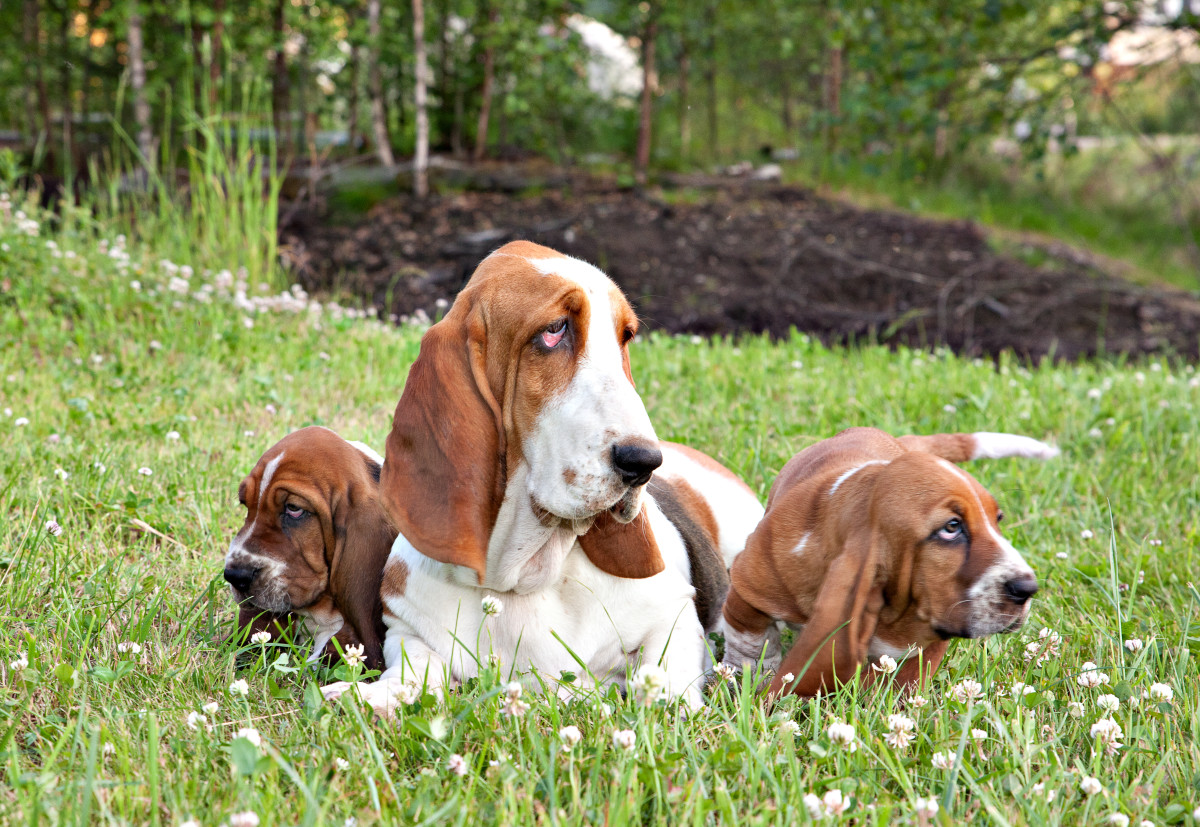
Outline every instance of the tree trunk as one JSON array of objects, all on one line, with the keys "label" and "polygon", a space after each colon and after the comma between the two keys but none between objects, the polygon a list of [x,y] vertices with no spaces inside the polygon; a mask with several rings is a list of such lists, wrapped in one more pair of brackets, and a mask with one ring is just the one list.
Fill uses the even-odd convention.
[{"label": "tree trunk", "polygon": [[273,16],[273,23],[275,54],[272,82],[272,94],[273,120],[278,150],[285,157],[290,157],[292,148],[292,139],[289,114],[289,91],[290,84],[285,50],[286,42],[286,16],[287,0],[276,0]]},{"label": "tree trunk", "polygon": [[681,52],[679,62],[679,130],[680,156],[687,159],[690,143],[690,89],[689,84],[690,62],[690,42],[685,36],[681,43]]},{"label": "tree trunk", "polygon": [[71,35],[70,30],[72,14],[72,3],[68,0],[63,5],[63,13],[61,29],[61,49],[56,57],[61,63],[60,81],[62,100],[62,139],[63,151],[62,168],[64,183],[64,197],[71,185],[70,180],[74,173],[73,115],[72,84],[71,70],[74,62],[71,55]]},{"label": "tree trunk", "polygon": [[482,38],[484,45],[484,72],[482,84],[480,105],[473,156],[473,160],[477,162],[483,159],[486,153],[494,80],[495,66],[494,31],[497,18],[497,9],[489,3],[485,14],[486,24]]},{"label": "tree trunk", "polygon": [[830,47],[825,88],[825,107],[829,123],[826,139],[827,150],[831,152],[836,149],[838,141],[838,131],[837,120],[840,114],[840,102],[842,79],[843,48],[840,46]]},{"label": "tree trunk", "polygon": [[136,0],[131,0],[129,8],[127,49],[130,72],[130,86],[133,102],[134,118],[136,129],[136,143],[142,164],[148,172],[153,168],[155,155],[150,120],[150,109],[145,92],[146,74],[144,57],[143,24],[140,8]]},{"label": "tree trunk", "polygon": [[708,57],[705,68],[705,82],[707,94],[708,136],[709,150],[713,159],[719,158],[719,123],[717,107],[717,19],[717,0],[710,0],[705,9],[705,15],[707,38],[707,50]]},{"label": "tree trunk", "polygon": [[223,45],[225,0],[213,0],[214,21],[212,26],[209,74],[209,99],[210,113],[216,111],[219,98],[218,90],[222,72],[222,49]]},{"label": "tree trunk", "polygon": [[348,98],[348,122],[347,126],[349,151],[353,153],[357,148],[360,130],[359,115],[359,91],[361,71],[362,50],[357,44],[351,47],[350,61],[351,65],[350,86]]},{"label": "tree trunk", "polygon": [[40,5],[38,0],[25,0],[23,10],[23,35],[27,59],[26,69],[32,73],[32,80],[28,89],[28,111],[31,127],[30,131],[32,136],[41,136],[35,139],[43,142],[49,139],[51,124],[48,95],[43,70],[43,64],[41,53]]},{"label": "tree trunk", "polygon": [[427,106],[427,92],[428,72],[426,50],[423,0],[412,0],[414,41],[415,70],[414,101],[416,129],[416,143],[413,164],[413,193],[418,198],[425,198],[428,193],[428,156],[429,128]]},{"label": "tree trunk", "polygon": [[651,4],[642,40],[643,82],[635,163],[635,183],[639,186],[644,186],[647,182],[651,148],[653,108],[653,98],[657,82],[657,75],[655,65],[655,54],[658,22],[657,17],[657,9]]},{"label": "tree trunk", "polygon": [[373,137],[380,162],[387,167],[394,167],[396,162],[391,148],[387,127],[387,117],[384,104],[382,73],[380,65],[381,45],[381,28],[380,24],[381,0],[368,0],[367,6],[368,16],[368,90],[370,105]]}]

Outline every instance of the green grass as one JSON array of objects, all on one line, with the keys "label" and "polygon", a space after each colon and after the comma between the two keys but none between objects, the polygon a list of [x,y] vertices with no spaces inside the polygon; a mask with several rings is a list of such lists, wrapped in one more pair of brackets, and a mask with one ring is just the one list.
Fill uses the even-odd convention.
[{"label": "green grass", "polygon": [[[53,235],[20,235],[10,209],[0,209],[0,440],[0,620],[0,823],[221,824],[250,809],[266,824],[478,823],[797,823],[809,819],[802,798],[840,790],[852,800],[841,820],[863,824],[916,823],[914,800],[935,797],[947,823],[1098,823],[1117,812],[1158,824],[1188,822],[1200,800],[1196,591],[1189,585],[1200,562],[1197,477],[1199,388],[1192,368],[1161,361],[1026,367],[1007,357],[996,366],[939,352],[827,349],[801,335],[778,345],[754,337],[736,343],[650,335],[633,347],[634,371],[660,436],[689,443],[722,459],[763,495],[792,453],[849,425],[876,425],[895,432],[1009,430],[1057,440],[1064,455],[1051,463],[999,461],[971,465],[1007,513],[1006,532],[1034,566],[1043,584],[1031,622],[1019,634],[955,643],[916,718],[916,741],[901,751],[882,741],[899,695],[889,687],[767,707],[744,685],[714,688],[705,711],[684,720],[668,706],[643,708],[612,693],[573,705],[534,692],[522,719],[498,715],[502,676],[489,673],[441,702],[427,695],[392,722],[373,721],[351,704],[321,705],[312,692],[333,674],[292,671],[304,648],[225,645],[233,614],[219,575],[224,548],[242,518],[236,486],[263,450],[291,429],[317,422],[381,448],[420,334],[330,309],[247,313],[214,283],[238,262],[196,258],[186,291],[160,259],[187,246],[186,226],[160,248],[132,246],[126,269],[99,244],[111,231],[79,225]],[[1076,683],[1085,661],[1096,662],[1110,678],[1125,747],[1108,757],[1089,734],[1101,692]],[[1062,654],[1038,666],[1022,656],[1044,626],[1063,635]],[[969,706],[945,697],[948,689],[968,677],[984,685],[984,700]],[[1172,704],[1128,704],[1157,680],[1174,687]],[[854,724],[858,750],[839,748],[826,733],[834,719]],[[565,753],[556,733],[568,723],[583,731],[582,743]],[[626,754],[612,745],[617,728],[636,732],[636,746]],[[220,707],[193,731],[185,718],[212,700]],[[1019,701],[1000,693],[1018,680],[1038,690]],[[1079,788],[1084,776],[1099,778],[1103,791],[1088,798]],[[938,752],[956,755],[951,770],[931,765]],[[261,748],[236,733],[245,726],[261,732]],[[1137,655],[1121,647],[1129,636],[1148,641]],[[447,771],[455,754],[465,757],[465,776]],[[245,699],[227,691],[241,677],[250,685]]]}]

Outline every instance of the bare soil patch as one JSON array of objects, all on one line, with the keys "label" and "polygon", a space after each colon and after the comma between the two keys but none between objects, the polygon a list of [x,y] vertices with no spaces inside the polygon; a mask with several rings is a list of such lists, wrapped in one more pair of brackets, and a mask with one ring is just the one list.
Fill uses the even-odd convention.
[{"label": "bare soil patch", "polygon": [[1104,353],[1169,353],[1196,360],[1200,341],[1200,300],[1184,291],[1136,286],[1102,273],[1082,256],[1065,255],[1059,247],[1042,252],[1049,262],[1037,265],[993,250],[981,228],[971,223],[927,220],[900,213],[855,209],[797,188],[691,178],[688,189],[643,194],[575,178],[560,187],[530,195],[493,191],[452,193],[418,204],[408,197],[389,198],[351,226],[332,223],[319,211],[295,211],[280,235],[297,280],[309,290],[348,292],[392,315],[410,315],[421,309],[433,316],[438,299],[452,300],[481,258],[508,240],[527,238],[599,265],[621,286],[648,327],[706,335],[761,333],[783,338],[793,327],[829,342],[878,341],[922,346],[945,345],[968,355],[992,355],[1007,349],[1025,357],[1073,359]]}]

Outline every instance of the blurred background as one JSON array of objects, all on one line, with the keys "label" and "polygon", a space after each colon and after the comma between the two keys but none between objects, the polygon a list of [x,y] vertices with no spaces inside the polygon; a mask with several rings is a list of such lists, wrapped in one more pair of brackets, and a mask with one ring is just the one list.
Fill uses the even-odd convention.
[{"label": "blurred background", "polygon": [[220,266],[245,267],[265,284],[351,296],[398,321],[437,315],[486,252],[514,237],[532,238],[599,264],[621,283],[651,327],[702,334],[809,331],[831,340],[893,340],[987,354],[1008,347],[1033,356],[1156,351],[1196,356],[1200,313],[1200,1],[902,0],[884,3],[783,0],[578,0],[209,0],[19,0],[0,6],[0,186],[35,189],[47,205],[87,210],[144,235],[183,220]]}]

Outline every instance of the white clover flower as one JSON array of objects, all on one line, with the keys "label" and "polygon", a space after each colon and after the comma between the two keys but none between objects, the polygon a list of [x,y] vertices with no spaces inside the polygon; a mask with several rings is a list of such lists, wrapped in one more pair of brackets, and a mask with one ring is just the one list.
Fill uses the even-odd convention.
[{"label": "white clover flower", "polygon": [[202,726],[207,726],[207,719],[205,715],[194,711],[190,711],[185,718],[185,722],[189,729],[197,730]]},{"label": "white clover flower", "polygon": [[1135,654],[1141,651],[1144,647],[1144,642],[1139,638],[1133,638],[1124,640],[1124,647],[1130,652]]},{"label": "white clover flower", "polygon": [[1148,691],[1149,699],[1157,703],[1170,703],[1173,699],[1174,694],[1172,687],[1166,684],[1157,682],[1152,684]]},{"label": "white clover flower", "polygon": [[468,764],[463,756],[457,753],[452,755],[448,758],[446,766],[448,771],[459,777],[465,776],[469,770]]},{"label": "white clover flower", "polygon": [[880,656],[878,663],[872,664],[871,668],[875,671],[885,674],[890,674],[895,672],[898,667],[896,660],[885,654]]},{"label": "white clover flower", "polygon": [[914,695],[908,699],[908,705],[915,710],[919,710],[928,705],[928,699],[919,695]]},{"label": "white clover flower", "polygon": [[953,767],[955,759],[954,753],[940,751],[934,753],[931,758],[931,765],[936,769],[943,770],[947,770]]},{"label": "white clover flower", "polygon": [[988,733],[986,730],[975,728],[970,729],[970,737],[976,742],[982,742],[988,738]]},{"label": "white clover flower", "polygon": [[336,771],[340,772],[344,772],[349,770],[352,764],[345,758],[339,756],[334,758],[334,766]]},{"label": "white clover flower", "polygon": [[249,688],[247,680],[243,679],[239,679],[230,684],[228,692],[232,695],[240,695],[244,697],[248,695]]},{"label": "white clover flower", "polygon": [[344,648],[343,653],[343,659],[351,668],[360,667],[365,661],[365,644],[358,644],[356,645],[349,645]]},{"label": "white clover flower", "polygon": [[253,811],[243,811],[245,812],[235,813],[230,815],[229,822],[230,827],[258,827],[260,820],[259,816]]},{"label": "white clover flower", "polygon": [[1058,551],[1060,552],[1056,552],[1055,557],[1059,559],[1063,559],[1064,560],[1069,559],[1068,553],[1063,551]]},{"label": "white clover flower", "polygon": [[790,686],[794,682],[795,678],[794,674],[790,672],[784,674],[781,678],[781,682],[783,686]]},{"label": "white clover flower", "polygon": [[558,734],[563,750],[569,752],[582,741],[582,733],[575,725],[569,725],[559,729]]},{"label": "white clover flower", "polygon": [[1106,820],[1107,824],[1117,827],[1128,827],[1130,820],[1129,816],[1118,812],[1110,814]]},{"label": "white clover flower", "polygon": [[211,716],[215,715],[219,708],[219,704],[215,701],[210,701],[201,707],[202,711],[207,715]]},{"label": "white clover flower", "polygon": [[154,351],[161,350],[164,346],[160,341],[156,340],[151,340],[148,346],[150,350]]},{"label": "white clover flower", "polygon": [[195,819],[189,819],[180,823],[179,827],[202,827],[201,823]]},{"label": "white clover flower", "polygon": [[1094,533],[1088,529],[1082,530],[1080,535],[1082,540],[1089,540],[1094,537]]},{"label": "white clover flower", "polygon": [[1096,703],[1099,708],[1108,713],[1114,713],[1120,708],[1120,699],[1114,695],[1110,694],[1102,694],[1096,698]]},{"label": "white clover flower", "polygon": [[138,469],[137,474],[145,476],[150,476],[154,473],[151,468],[144,466]]},{"label": "white clover flower", "polygon": [[1139,827],[1156,827],[1154,823],[1148,819],[1144,819],[1139,823]]},{"label": "white clover flower", "polygon": [[780,723],[779,730],[785,734],[789,734],[795,737],[799,735],[801,728],[797,722],[789,719]]},{"label": "white clover flower", "polygon": [[268,644],[272,639],[271,631],[263,630],[253,634],[250,639],[251,642],[255,644]]},{"label": "white clover flower", "polygon": [[1011,694],[1015,699],[1019,699],[1026,695],[1036,693],[1036,688],[1023,682],[1018,681],[1013,683],[1011,690]]},{"label": "white clover flower", "polygon": [[251,727],[239,728],[234,737],[236,739],[243,738],[251,743],[254,747],[261,747],[262,741],[261,735],[257,729]]},{"label": "white clover flower", "polygon": [[887,723],[888,732],[884,737],[885,742],[896,749],[905,749],[915,737],[916,724],[912,718],[901,714],[892,714],[888,716]]},{"label": "white clover flower", "polygon": [[1073,718],[1082,718],[1085,713],[1084,706],[1082,702],[1073,701],[1068,703],[1068,713]]},{"label": "white clover flower", "polygon": [[166,433],[165,438],[168,441],[176,441],[180,440],[181,436],[180,432],[175,430],[171,430]]},{"label": "white clover flower", "polygon": [[835,720],[826,730],[827,737],[835,744],[843,748],[848,752],[852,752],[856,751],[858,747],[856,734],[854,725]]},{"label": "white clover flower", "polygon": [[[736,682],[737,674],[737,669],[729,664],[722,662],[713,666],[713,670],[716,675],[723,680],[732,684]],[[789,683],[785,681],[783,685],[785,686]]]},{"label": "white clover flower", "polygon": [[1088,398],[1093,400],[1101,398],[1102,394],[1101,389],[1097,388],[1093,388],[1088,390],[1087,395]]},{"label": "white clover flower", "polygon": [[100,461],[93,462],[93,467],[99,474],[103,474],[106,470],[106,466]]},{"label": "white clover flower", "polygon": [[524,715],[530,708],[529,704],[520,699],[524,688],[516,681],[506,684],[504,691],[504,696],[501,702],[501,711],[502,715],[516,718]]},{"label": "white clover flower", "polygon": [[62,535],[63,529],[56,519],[52,518],[44,524],[45,531],[52,536],[58,537]]},{"label": "white clover flower", "polygon": [[61,468],[56,468],[54,471],[54,476],[63,481],[66,481],[70,476],[68,472]]},{"label": "white clover flower", "polygon": [[1099,780],[1090,776],[1085,776],[1080,783],[1080,790],[1087,795],[1091,796],[1101,792],[1103,790],[1103,786]]},{"label": "white clover flower", "polygon": [[932,819],[939,812],[940,806],[935,798],[931,797],[927,798],[919,798],[915,799],[913,806],[918,819],[924,822]]},{"label": "white clover flower", "polygon": [[1045,690],[1042,694],[1044,699],[1049,702],[1055,702],[1056,696],[1054,692],[1050,690]]},{"label": "white clover flower", "polygon": [[[811,818],[815,820],[822,818],[824,814],[821,798],[812,793],[808,793],[803,798],[803,803]],[[1200,813],[1200,808],[1196,811]]]},{"label": "white clover flower", "polygon": [[115,745],[111,742],[104,742],[102,749],[102,753],[103,757],[108,758],[115,754],[116,750]]},{"label": "white clover flower", "polygon": [[[1193,820],[1200,822],[1200,806],[1194,809],[1192,814]],[[1198,376],[1197,379],[1200,379]]]},{"label": "white clover flower", "polygon": [[1115,720],[1106,717],[1098,720],[1090,729],[1090,735],[1103,746],[1107,755],[1112,755],[1124,745],[1120,743],[1124,736],[1122,728]]},{"label": "white clover flower", "polygon": [[849,806],[851,800],[847,797],[844,797],[840,790],[835,789],[826,792],[822,799],[822,802],[826,815],[830,817],[837,817],[844,813]]},{"label": "white clover flower", "polygon": [[408,683],[403,683],[398,686],[394,686],[390,691],[391,696],[399,703],[405,705],[410,705],[417,702],[421,695],[422,691],[421,687]]},{"label": "white clover flower", "polygon": [[612,733],[612,742],[614,747],[626,752],[633,750],[636,744],[636,733],[632,730],[627,729],[623,730],[617,730]]},{"label": "white clover flower", "polygon": [[14,421],[14,426],[18,427],[22,427],[27,426],[30,422],[29,418],[23,417],[17,417]]},{"label": "white clover flower", "polygon": [[14,672],[19,672],[25,669],[29,666],[29,661],[26,653],[22,652],[18,656],[16,660],[10,662],[9,665],[10,670]]},{"label": "white clover flower", "polygon": [[650,706],[666,694],[668,683],[668,677],[666,671],[655,664],[643,664],[636,672],[630,685],[636,698],[645,706]]},{"label": "white clover flower", "polygon": [[1081,686],[1088,688],[1095,688],[1102,685],[1106,685],[1110,683],[1109,676],[1105,673],[1098,671],[1097,665],[1090,661],[1086,661],[1081,667],[1082,672],[1077,679],[1077,683]]},{"label": "white clover flower", "polygon": [[126,653],[136,655],[141,653],[142,647],[138,643],[131,641],[126,641],[117,644],[117,650],[119,653],[126,654]]},{"label": "white clover flower", "polygon": [[493,595],[485,595],[481,601],[481,607],[484,614],[488,616],[500,615],[504,609],[504,605],[501,599]]},{"label": "white clover flower", "polygon": [[982,697],[982,685],[978,682],[969,678],[961,681],[953,686],[948,692],[948,696],[961,703],[972,703]]},{"label": "white clover flower", "polygon": [[1088,436],[1093,439],[1101,439],[1103,436],[1103,431],[1097,427],[1092,427],[1088,432]]}]

